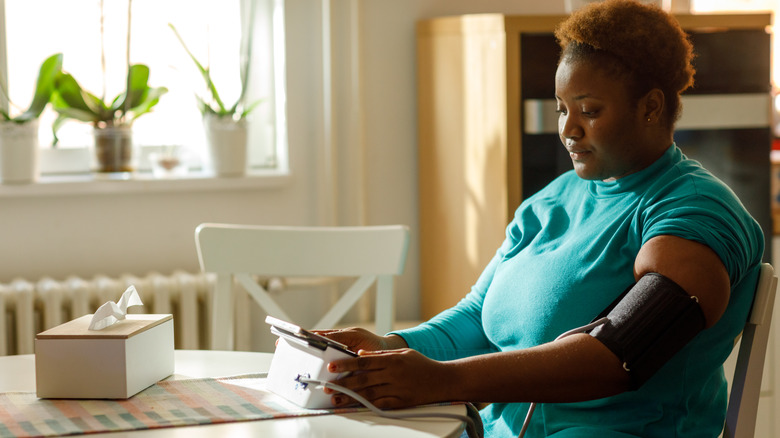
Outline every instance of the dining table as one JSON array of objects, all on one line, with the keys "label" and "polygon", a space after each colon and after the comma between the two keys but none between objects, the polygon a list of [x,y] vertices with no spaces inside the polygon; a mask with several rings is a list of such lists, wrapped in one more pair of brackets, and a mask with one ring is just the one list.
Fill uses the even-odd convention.
[{"label": "dining table", "polygon": [[[349,438],[354,437],[391,438],[417,438],[460,437],[465,428],[465,423],[457,419],[435,417],[396,419],[384,417],[367,410],[358,410],[353,412],[254,420],[202,425],[170,427],[90,434],[91,437],[121,438],[126,437],[185,437],[189,438],[212,437],[328,437]],[[174,373],[169,379],[178,380],[212,378],[248,375],[267,372],[274,354],[259,352],[200,350],[174,350]],[[19,392],[35,392],[35,354],[0,356],[0,394]],[[417,407],[393,412],[401,412],[466,415],[466,406],[462,404],[445,404]]]}]

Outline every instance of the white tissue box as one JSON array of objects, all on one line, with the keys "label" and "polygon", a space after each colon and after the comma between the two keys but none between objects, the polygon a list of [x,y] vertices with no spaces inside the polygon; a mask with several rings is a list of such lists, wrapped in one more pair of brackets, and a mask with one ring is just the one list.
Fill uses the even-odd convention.
[{"label": "white tissue box", "polygon": [[88,330],[92,315],[87,315],[37,334],[35,342],[37,396],[41,398],[108,399],[126,399],[172,374],[174,369],[174,350],[173,319],[171,314],[129,314],[125,319],[98,331]]}]

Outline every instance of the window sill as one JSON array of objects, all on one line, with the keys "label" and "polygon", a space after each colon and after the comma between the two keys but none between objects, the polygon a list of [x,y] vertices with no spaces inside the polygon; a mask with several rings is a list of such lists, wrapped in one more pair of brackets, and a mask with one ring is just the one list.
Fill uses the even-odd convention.
[{"label": "window sill", "polygon": [[184,192],[193,191],[247,190],[282,187],[290,181],[289,171],[259,169],[249,171],[246,175],[235,177],[217,177],[210,173],[202,172],[191,172],[182,176],[159,178],[153,176],[151,172],[104,174],[88,173],[53,175],[42,175],[37,182],[28,184],[0,184],[0,198],[41,197],[56,196],[103,194]]}]

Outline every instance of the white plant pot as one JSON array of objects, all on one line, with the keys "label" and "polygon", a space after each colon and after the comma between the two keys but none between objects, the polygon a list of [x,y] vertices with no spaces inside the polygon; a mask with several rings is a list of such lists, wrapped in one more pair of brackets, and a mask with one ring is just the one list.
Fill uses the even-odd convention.
[{"label": "white plant pot", "polygon": [[206,135],[209,159],[213,173],[218,176],[240,176],[245,175],[247,167],[247,127],[246,118],[238,121],[225,117],[221,118],[207,114],[204,118],[204,127]]},{"label": "white plant pot", "polygon": [[37,181],[40,173],[39,162],[38,119],[20,124],[8,121],[0,121],[0,181],[4,184],[25,184]]}]

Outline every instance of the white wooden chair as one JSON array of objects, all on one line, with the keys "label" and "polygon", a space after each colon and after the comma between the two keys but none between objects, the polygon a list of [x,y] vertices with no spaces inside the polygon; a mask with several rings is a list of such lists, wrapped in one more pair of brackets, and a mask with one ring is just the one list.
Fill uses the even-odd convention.
[{"label": "white wooden chair", "polygon": [[742,334],[728,405],[727,417],[723,434],[723,438],[753,438],[755,429],[762,377],[777,287],[778,279],[771,265],[764,263],[761,267],[761,271],[754,300],[750,314]]},{"label": "white wooden chair", "polygon": [[394,297],[393,292],[394,276],[403,273],[409,241],[409,228],[401,225],[353,227],[302,227],[258,226],[203,223],[196,228],[195,237],[200,266],[203,271],[216,273],[217,277],[211,312],[211,349],[230,350],[234,347],[232,283],[235,278],[264,311],[275,317],[294,322],[269,294],[252,276],[287,277],[358,277],[353,284],[313,327],[318,328],[332,328],[368,289],[376,281],[376,333],[381,334],[391,331],[394,319]]}]

